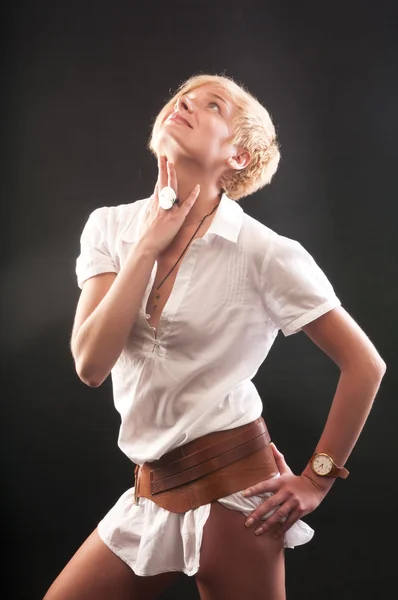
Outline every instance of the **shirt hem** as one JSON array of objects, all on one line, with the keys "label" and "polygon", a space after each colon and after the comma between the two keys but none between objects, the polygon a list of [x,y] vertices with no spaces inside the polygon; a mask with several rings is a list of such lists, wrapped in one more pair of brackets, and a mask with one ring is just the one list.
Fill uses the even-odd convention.
[{"label": "shirt hem", "polygon": [[341,301],[337,297],[327,301],[321,305],[313,309],[309,312],[294,320],[287,325],[280,328],[285,336],[286,337],[300,331],[303,327],[334,308],[341,305]]},{"label": "shirt hem", "polygon": [[116,269],[109,268],[109,266],[105,267],[105,268],[101,267],[93,269],[82,275],[78,278],[78,286],[81,290],[82,289],[83,283],[89,279],[100,274],[107,273],[113,273],[117,274],[117,273]]},{"label": "shirt hem", "polygon": [[128,560],[123,554],[123,549],[101,533],[100,526],[101,525],[97,525],[97,531],[99,536],[103,543],[116,555],[138,576],[152,576],[170,572],[178,572],[186,574],[188,576],[193,576],[198,572],[199,568],[199,564],[195,565],[193,568],[188,571],[183,569],[167,569],[156,571],[151,572],[143,571],[136,569],[135,564]]}]

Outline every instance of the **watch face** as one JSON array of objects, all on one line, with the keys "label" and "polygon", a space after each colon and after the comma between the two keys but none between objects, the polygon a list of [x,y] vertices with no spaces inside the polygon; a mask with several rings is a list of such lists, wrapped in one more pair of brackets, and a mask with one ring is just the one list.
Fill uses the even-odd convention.
[{"label": "watch face", "polygon": [[321,475],[328,475],[332,471],[333,465],[331,458],[325,454],[317,454],[314,458],[312,464],[314,470],[316,474]]}]

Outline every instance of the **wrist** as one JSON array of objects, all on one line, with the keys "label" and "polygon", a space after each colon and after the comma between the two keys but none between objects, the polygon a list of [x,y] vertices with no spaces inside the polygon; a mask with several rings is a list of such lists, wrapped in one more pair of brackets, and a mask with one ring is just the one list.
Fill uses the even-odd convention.
[{"label": "wrist", "polygon": [[316,489],[320,491],[325,495],[327,494],[333,485],[336,480],[334,477],[330,477],[320,476],[315,473],[312,468],[310,463],[308,463],[305,468],[300,475],[308,479],[313,484]]},{"label": "wrist", "polygon": [[140,257],[146,259],[156,261],[160,253],[158,247],[157,249],[156,244],[151,243],[148,239],[141,239],[135,244],[134,249],[135,247],[134,253],[139,253]]}]

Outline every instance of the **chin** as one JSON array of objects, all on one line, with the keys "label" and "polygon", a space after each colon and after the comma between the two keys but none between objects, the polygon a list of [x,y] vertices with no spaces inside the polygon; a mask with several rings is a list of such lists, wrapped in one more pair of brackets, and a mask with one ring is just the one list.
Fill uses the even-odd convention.
[{"label": "chin", "polygon": [[175,161],[179,158],[190,158],[194,159],[193,153],[183,144],[183,142],[177,139],[171,135],[162,135],[160,134],[155,143],[154,146],[158,155],[163,155],[167,156],[170,161]]}]

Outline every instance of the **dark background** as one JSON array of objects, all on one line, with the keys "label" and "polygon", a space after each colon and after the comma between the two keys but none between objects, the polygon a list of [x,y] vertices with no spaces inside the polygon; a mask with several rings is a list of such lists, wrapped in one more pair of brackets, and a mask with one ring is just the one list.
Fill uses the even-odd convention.
[{"label": "dark background", "polygon": [[[348,462],[350,478],[337,482],[319,508],[304,519],[316,530],[312,542],[286,552],[288,600],[344,600],[387,597],[396,584],[397,435],[396,310],[398,295],[396,242],[398,62],[396,2],[216,2],[56,2],[9,2],[4,49],[3,105],[4,113],[1,240],[2,364],[2,545],[8,559],[3,581],[10,584],[6,598],[39,600],[65,563],[125,489],[133,484],[133,466],[116,446],[119,419],[113,405],[109,378],[99,389],[88,389],[76,376],[69,348],[69,338],[79,293],[74,272],[81,231],[90,212],[98,206],[130,202],[151,195],[156,177],[156,165],[146,146],[153,119],[175,88],[189,76],[200,72],[229,75],[245,85],[269,109],[278,131],[283,158],[272,184],[240,202],[245,211],[281,234],[301,241],[327,274],[344,306],[366,332],[386,362],[387,371],[366,426]],[[275,441],[296,473],[304,467],[321,433],[339,376],[336,366],[302,333],[286,338],[280,333],[270,354],[254,379],[265,404],[263,413]],[[161,598],[198,598],[194,578],[184,577]]]}]

